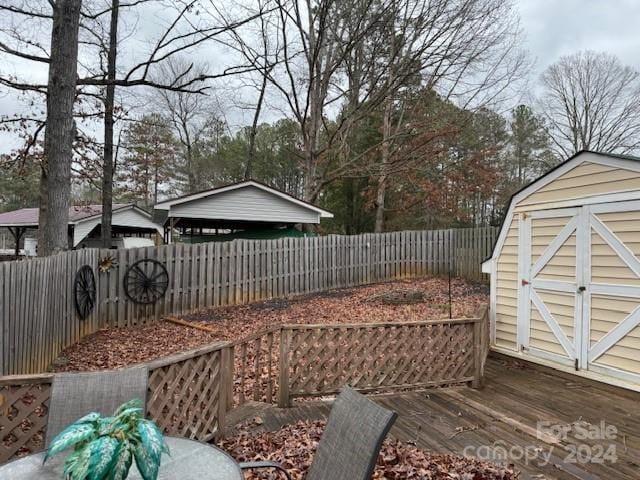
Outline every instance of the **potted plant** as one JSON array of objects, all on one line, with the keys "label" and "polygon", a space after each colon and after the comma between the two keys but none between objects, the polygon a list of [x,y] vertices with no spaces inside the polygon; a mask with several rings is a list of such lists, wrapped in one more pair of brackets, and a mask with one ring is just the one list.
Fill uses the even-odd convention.
[{"label": "potted plant", "polygon": [[44,462],[52,456],[73,447],[73,451],[65,460],[63,473],[66,480],[122,480],[126,479],[134,459],[142,477],[146,480],[155,480],[159,470],[162,452],[169,453],[167,445],[160,430],[153,421],[145,419],[141,401],[136,399],[123,404],[108,418],[94,412],[82,417],[59,433],[52,441],[45,456]]}]

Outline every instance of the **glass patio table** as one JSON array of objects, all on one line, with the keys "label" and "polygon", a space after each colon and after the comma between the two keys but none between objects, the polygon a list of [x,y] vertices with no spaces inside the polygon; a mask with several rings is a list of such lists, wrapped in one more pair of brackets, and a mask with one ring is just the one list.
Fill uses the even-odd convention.
[{"label": "glass patio table", "polygon": [[[242,480],[244,477],[237,462],[232,457],[222,450],[212,445],[196,441],[172,437],[165,437],[170,450],[170,455],[163,454],[157,480]],[[43,466],[44,452],[12,461],[0,467],[0,480],[61,480],[64,461],[69,452],[63,452],[51,458]],[[129,472],[128,480],[142,480],[134,461]]]}]

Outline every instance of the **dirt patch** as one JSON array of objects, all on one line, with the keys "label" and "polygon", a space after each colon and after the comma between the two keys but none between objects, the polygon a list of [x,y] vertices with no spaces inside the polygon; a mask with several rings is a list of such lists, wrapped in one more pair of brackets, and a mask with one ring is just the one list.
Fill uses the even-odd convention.
[{"label": "dirt patch", "polygon": [[[182,320],[207,326],[208,331],[197,329],[162,321],[146,326],[102,330],[86,337],[78,343],[64,350],[53,365],[55,371],[81,371],[117,368],[157,358],[220,340],[237,340],[272,326],[283,324],[318,324],[429,320],[449,317],[447,280],[442,278],[427,278],[414,280],[398,281],[353,288],[335,290],[295,297],[275,299],[238,306],[214,308],[182,316]],[[454,317],[471,317],[482,305],[487,303],[488,287],[459,279],[452,279],[452,315]],[[421,296],[423,300],[406,303],[391,303],[380,300],[389,292],[410,290],[414,296]]]},{"label": "dirt patch", "polygon": [[[376,480],[413,479],[449,480],[454,479],[485,480],[515,480],[519,476],[510,468],[506,468],[472,458],[452,455],[431,453],[418,448],[411,444],[387,438],[383,445],[372,478]],[[324,430],[325,421],[301,422],[286,426],[277,432],[250,433],[251,426],[241,427],[239,434],[221,441],[221,447],[239,461],[249,461],[268,460],[275,461],[285,466],[293,480],[300,480],[304,478],[311,463],[318,443]],[[245,478],[254,480],[279,478],[270,470],[248,472]]]},{"label": "dirt patch", "polygon": [[425,292],[421,290],[412,288],[408,288],[395,288],[383,293],[375,295],[369,299],[372,302],[376,302],[388,305],[400,305],[404,304],[407,305],[421,303],[425,302]]}]

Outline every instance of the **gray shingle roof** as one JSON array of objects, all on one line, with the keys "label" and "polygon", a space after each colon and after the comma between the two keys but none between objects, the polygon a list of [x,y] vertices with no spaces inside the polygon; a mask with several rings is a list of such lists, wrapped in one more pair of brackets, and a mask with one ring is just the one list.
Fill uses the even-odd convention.
[{"label": "gray shingle roof", "polygon": [[[0,226],[22,225],[29,226],[38,226],[39,208],[24,208],[22,209],[0,213]],[[69,222],[75,222],[82,219],[96,215],[101,214],[102,209],[102,205],[85,205],[83,206],[72,206],[69,210]],[[126,204],[113,204],[113,210],[126,206]]]}]

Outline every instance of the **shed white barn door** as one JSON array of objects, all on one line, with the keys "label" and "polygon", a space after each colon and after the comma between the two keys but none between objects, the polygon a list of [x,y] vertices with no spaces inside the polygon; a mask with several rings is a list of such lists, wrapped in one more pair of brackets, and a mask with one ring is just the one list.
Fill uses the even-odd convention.
[{"label": "shed white barn door", "polygon": [[635,382],[640,382],[640,201],[588,205],[582,207],[522,213],[519,220],[519,255],[518,274],[521,281],[518,288],[518,344],[527,354]]},{"label": "shed white barn door", "polygon": [[588,293],[585,302],[585,320],[588,324],[589,337],[585,348],[587,352],[588,369],[634,382],[640,382],[640,201],[630,201],[589,206],[583,215],[587,215],[590,228],[590,279]]},{"label": "shed white barn door", "polygon": [[583,262],[577,259],[585,257],[585,231],[580,207],[533,212],[520,214],[519,284],[518,342],[523,350],[531,355],[578,367],[585,366],[583,309],[586,276]]}]

